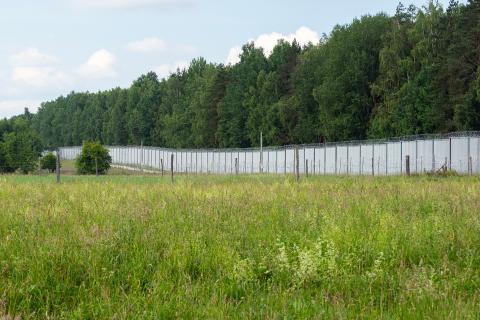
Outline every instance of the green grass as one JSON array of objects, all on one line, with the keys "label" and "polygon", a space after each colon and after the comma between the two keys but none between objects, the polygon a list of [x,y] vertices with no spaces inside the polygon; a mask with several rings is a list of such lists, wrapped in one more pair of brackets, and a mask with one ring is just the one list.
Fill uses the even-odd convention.
[{"label": "green grass", "polygon": [[255,176],[245,177],[178,177],[173,185],[168,178],[132,176],[83,177],[65,176],[61,185],[54,184],[54,175],[44,176],[0,176],[0,319],[22,318],[89,319],[167,319],[171,318],[246,319],[378,318],[389,319],[478,319],[480,315],[480,178],[470,177],[428,178],[371,178],[319,177],[297,183],[290,177]]}]

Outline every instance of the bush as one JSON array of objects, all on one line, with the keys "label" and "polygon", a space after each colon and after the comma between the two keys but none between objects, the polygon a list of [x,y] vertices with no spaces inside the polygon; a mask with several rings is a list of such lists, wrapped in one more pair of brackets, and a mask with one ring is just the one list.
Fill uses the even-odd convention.
[{"label": "bush", "polygon": [[96,167],[98,164],[98,174],[105,175],[110,168],[112,160],[108,150],[98,142],[90,141],[86,141],[83,145],[81,153],[76,160],[76,165],[77,173],[83,175],[92,174],[96,174]]},{"label": "bush", "polygon": [[0,164],[2,167],[2,172],[12,172],[19,171],[25,175],[34,171],[38,168],[38,162],[41,152],[41,148],[39,138],[31,132],[24,130],[25,131],[11,132],[4,135],[4,140],[1,147]]},{"label": "bush", "polygon": [[56,155],[50,152],[40,159],[40,165],[41,169],[47,170],[52,173],[56,171]]}]

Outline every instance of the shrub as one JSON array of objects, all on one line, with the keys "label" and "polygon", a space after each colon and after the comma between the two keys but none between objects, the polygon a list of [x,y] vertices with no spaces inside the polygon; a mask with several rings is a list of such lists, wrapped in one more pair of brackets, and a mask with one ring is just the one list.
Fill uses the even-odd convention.
[{"label": "shrub", "polygon": [[105,175],[110,168],[112,160],[108,150],[98,142],[90,141],[86,141],[83,145],[81,153],[76,160],[76,165],[77,173],[83,175],[91,174],[95,174],[98,166],[98,174]]},{"label": "shrub", "polygon": [[40,156],[41,146],[38,137],[31,132],[27,131],[20,131],[18,132],[13,132],[5,134],[3,144],[2,142],[0,160],[3,164],[3,172],[14,172],[18,170],[25,175],[36,170],[38,166],[38,160]]},{"label": "shrub", "polygon": [[47,170],[52,173],[56,171],[56,155],[50,152],[50,153],[47,154],[40,159],[40,165],[41,169]]}]

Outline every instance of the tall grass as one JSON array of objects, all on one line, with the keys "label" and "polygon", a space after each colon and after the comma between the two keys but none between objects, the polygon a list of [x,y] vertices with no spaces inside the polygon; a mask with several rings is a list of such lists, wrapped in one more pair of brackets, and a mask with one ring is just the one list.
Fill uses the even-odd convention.
[{"label": "tall grass", "polygon": [[358,318],[479,319],[480,312],[480,180],[476,178],[364,178],[320,177],[296,183],[291,178],[267,177],[180,177],[174,185],[157,177],[68,177],[63,184],[57,185],[48,177],[0,177],[0,318],[116,319],[139,318],[153,319],[186,318],[268,318]]}]

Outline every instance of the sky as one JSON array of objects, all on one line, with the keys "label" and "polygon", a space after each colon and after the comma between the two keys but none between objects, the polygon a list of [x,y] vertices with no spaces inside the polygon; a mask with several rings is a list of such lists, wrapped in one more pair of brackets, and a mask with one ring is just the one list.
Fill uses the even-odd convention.
[{"label": "sky", "polygon": [[[342,0],[332,1],[310,0],[244,0],[240,1],[216,0],[15,0],[0,3],[0,118],[21,114],[26,106],[34,113],[42,102],[49,101],[73,91],[88,91],[92,92],[118,87],[127,87],[142,74],[154,70],[162,79],[178,68],[186,67],[193,58],[202,56],[210,62],[233,64],[237,62],[241,46],[252,40],[268,54],[279,39],[292,41],[295,37],[300,43],[317,42],[323,33],[328,34],[336,24],[345,24],[365,14],[374,14],[379,12],[394,13],[398,2],[391,0]],[[428,0],[410,0],[412,4],[422,7]],[[446,6],[449,0],[438,1]]]}]

